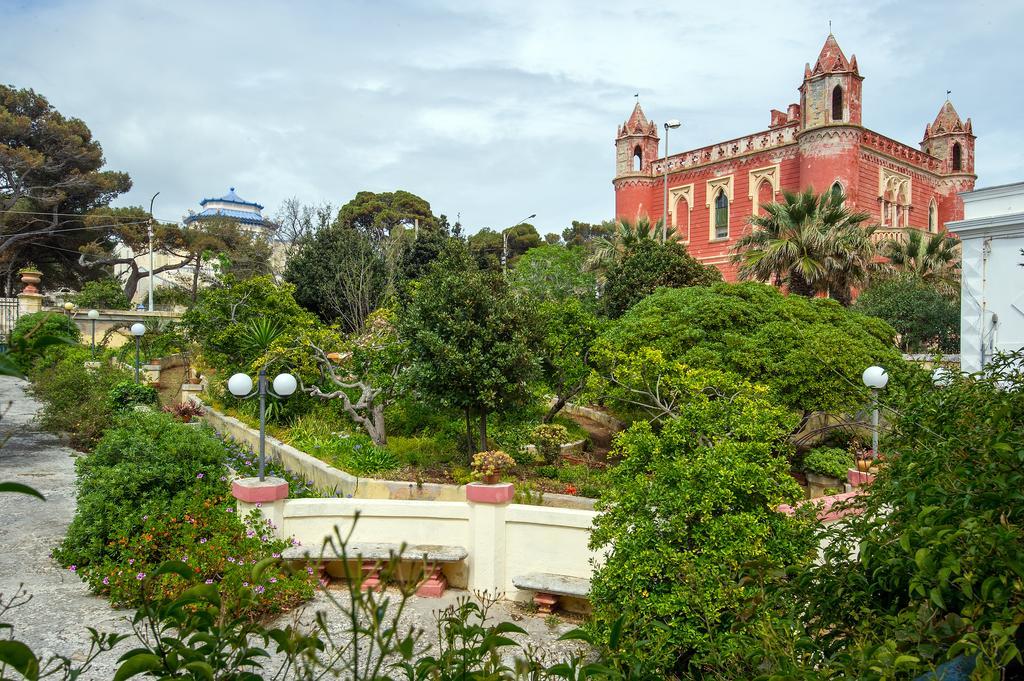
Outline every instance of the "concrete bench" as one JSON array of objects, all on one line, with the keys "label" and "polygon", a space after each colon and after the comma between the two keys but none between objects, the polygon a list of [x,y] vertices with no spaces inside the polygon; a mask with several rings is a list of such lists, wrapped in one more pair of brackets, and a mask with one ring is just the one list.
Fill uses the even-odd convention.
[{"label": "concrete bench", "polygon": [[442,564],[460,562],[467,558],[469,552],[463,547],[442,545],[382,543],[353,543],[346,546],[346,557],[328,554],[321,555],[301,546],[288,547],[282,554],[282,559],[293,561],[315,561],[319,563],[322,584],[328,581],[326,567],[328,563],[346,560],[361,560],[363,574],[362,589],[384,589],[379,573],[383,563],[395,559],[402,561],[423,561],[426,565],[426,576],[417,588],[416,594],[425,597],[441,597],[448,585],[442,570]]},{"label": "concrete bench", "polygon": [[579,598],[585,598],[589,597],[591,583],[589,579],[564,575],[545,573],[530,573],[525,575],[513,576],[512,583],[518,589],[536,592],[533,600],[540,612],[548,614],[554,612],[560,596],[567,596]]}]

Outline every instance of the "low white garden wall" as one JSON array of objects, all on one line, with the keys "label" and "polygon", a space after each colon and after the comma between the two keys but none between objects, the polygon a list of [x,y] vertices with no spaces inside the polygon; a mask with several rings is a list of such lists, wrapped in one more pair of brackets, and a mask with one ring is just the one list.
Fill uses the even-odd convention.
[{"label": "low white garden wall", "polygon": [[[334,490],[342,496],[366,499],[424,500],[437,501],[465,501],[464,486],[451,484],[382,480],[371,478],[359,478],[326,463],[294,447],[267,435],[265,442],[267,456],[278,461],[287,469],[311,482],[315,488],[329,491]],[[205,421],[221,434],[232,437],[258,451],[259,443],[259,430],[250,427],[241,421],[205,405],[206,409]],[[594,509],[594,499],[569,495],[543,493],[542,506],[590,510]]]},{"label": "low white garden wall", "polygon": [[[319,555],[325,538],[335,536],[335,527],[343,538],[352,530],[351,542],[426,544],[466,548],[469,555],[464,562],[445,565],[444,572],[452,586],[502,595],[513,600],[528,601],[534,593],[518,591],[512,583],[513,577],[535,572],[550,573],[590,579],[593,569],[592,558],[599,561],[599,554],[589,551],[588,544],[595,511],[510,504],[475,503],[463,500],[446,502],[413,500],[323,498],[319,499],[288,499],[262,504],[258,509],[276,525],[280,538],[296,538],[314,556]],[[248,513],[257,506],[239,501],[239,513]]]}]

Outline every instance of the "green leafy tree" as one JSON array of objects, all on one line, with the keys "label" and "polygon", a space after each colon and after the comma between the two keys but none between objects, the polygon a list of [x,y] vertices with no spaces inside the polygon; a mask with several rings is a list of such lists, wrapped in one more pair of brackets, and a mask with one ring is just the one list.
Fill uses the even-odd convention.
[{"label": "green leafy tree", "polygon": [[584,251],[580,248],[569,248],[552,245],[544,245],[529,250],[520,257],[509,274],[509,282],[514,289],[536,301],[560,301],[569,298],[577,299],[590,307],[596,306],[596,279],[593,273],[586,270]]},{"label": "green leafy tree", "polygon": [[127,310],[132,307],[131,301],[125,295],[121,283],[115,279],[106,278],[99,280],[87,282],[80,292],[73,297],[72,301],[81,309],[87,310],[91,308],[102,309]]},{"label": "green leafy tree", "polygon": [[606,221],[596,224],[573,220],[570,227],[563,230],[561,237],[566,246],[577,246],[588,247],[601,238],[611,236],[615,231],[616,225],[615,221]]},{"label": "green leafy tree", "polygon": [[411,381],[420,392],[465,413],[469,443],[472,450],[471,420],[474,415],[479,419],[479,448],[487,450],[487,415],[523,404],[529,397],[528,383],[536,374],[537,325],[533,311],[523,299],[512,294],[502,276],[478,268],[464,247],[453,246],[432,266],[399,319],[399,334],[409,344]]},{"label": "green leafy tree", "polygon": [[353,229],[363,234],[374,244],[380,244],[399,227],[406,229],[416,229],[417,221],[419,229],[436,229],[439,225],[438,218],[433,215],[428,201],[407,191],[397,190],[393,192],[376,192],[361,191],[350,201],[341,207],[334,222],[334,227],[345,229]]},{"label": "green leafy tree", "polygon": [[830,191],[817,195],[810,189],[800,193],[783,192],[784,201],[777,203],[762,204],[763,214],[750,217],[751,230],[738,239],[733,249],[733,261],[739,265],[739,275],[743,279],[787,285],[792,292],[804,296],[826,293],[848,305],[851,299],[851,288],[863,283],[874,268],[875,251],[870,237],[876,227],[865,225],[870,215],[847,209],[842,194]]},{"label": "green leafy tree", "polygon": [[502,270],[502,258],[504,254],[507,258],[505,265],[509,268],[513,267],[520,257],[531,249],[540,247],[544,242],[534,226],[528,223],[520,223],[501,232],[485,228],[468,237],[467,242],[469,250],[481,268],[497,271]]},{"label": "green leafy tree", "polygon": [[388,265],[384,257],[374,246],[370,239],[360,231],[335,225],[320,231],[301,244],[297,252],[288,263],[285,278],[295,286],[295,300],[327,322],[339,322],[346,332],[358,331],[362,327],[367,316],[383,302],[388,287]]},{"label": "green leafy tree", "polygon": [[913,353],[934,351],[945,352],[957,352],[959,348],[960,328],[960,307],[958,298],[946,296],[934,285],[912,275],[874,281],[857,299],[854,309],[861,313],[883,319],[897,331],[899,347],[905,352]]},{"label": "green leafy tree", "polygon": [[875,363],[887,368],[892,376],[887,392],[897,392],[911,370],[893,343],[894,331],[884,321],[852,312],[831,300],[786,296],[773,287],[755,283],[733,284],[720,283],[707,287],[660,289],[630,309],[604,332],[595,344],[596,360],[606,376],[620,353],[630,354],[647,347],[661,351],[667,360],[678,360],[690,366],[722,369],[770,387],[782,405],[807,415],[816,411],[838,413],[861,408],[869,397],[860,379],[864,368]]},{"label": "green leafy tree", "polygon": [[721,280],[721,274],[716,268],[703,265],[691,256],[683,245],[675,242],[661,243],[650,238],[643,238],[628,246],[620,258],[607,269],[601,302],[604,313],[613,318],[621,316],[624,312],[660,287],[678,288],[692,286],[705,286]]},{"label": "green leafy tree", "polygon": [[289,284],[276,285],[270,277],[256,277],[225,286],[203,290],[196,304],[183,315],[181,323],[189,340],[201,345],[203,361],[216,371],[224,373],[224,380],[233,371],[246,369],[259,353],[251,347],[249,329],[253,320],[264,319],[282,328],[291,329],[297,332],[314,324],[316,319],[293,299],[294,287]]},{"label": "green leafy tree", "polygon": [[[595,627],[629,651],[630,664],[649,678],[687,678],[691,660],[708,652],[719,636],[743,627],[757,607],[750,597],[753,589],[742,577],[749,564],[758,563],[777,569],[806,558],[815,546],[808,522],[776,512],[777,505],[797,501],[802,492],[789,474],[787,437],[796,420],[788,410],[777,405],[769,390],[725,373],[676,365],[666,373],[665,383],[679,398],[678,415],[666,422],[658,434],[647,421],[638,422],[616,440],[615,449],[622,461],[610,471],[611,488],[599,499],[590,548],[604,552],[605,560],[595,570],[591,590]],[[651,637],[652,630],[664,633],[662,637]]]},{"label": "green leafy tree", "polygon": [[539,347],[541,366],[546,384],[554,394],[554,402],[543,418],[544,423],[550,423],[566,403],[584,390],[592,371],[591,348],[600,330],[600,322],[590,308],[574,298],[566,298],[562,300],[553,300],[542,303],[539,309],[539,315],[543,336]]},{"label": "green leafy tree", "polygon": [[31,90],[0,85],[0,254],[8,267],[8,279],[20,263],[35,262],[43,271],[49,285],[78,285],[81,271],[77,255],[78,246],[101,236],[105,227],[83,231],[84,218],[89,212],[102,207],[131,188],[131,180],[126,173],[104,170],[103,150],[85,123],[79,119],[65,117],[42,96]]}]

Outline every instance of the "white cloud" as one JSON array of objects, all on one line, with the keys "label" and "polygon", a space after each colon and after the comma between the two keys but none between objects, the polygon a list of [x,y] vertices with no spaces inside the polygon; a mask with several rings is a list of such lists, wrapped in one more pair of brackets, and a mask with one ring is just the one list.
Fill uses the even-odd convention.
[{"label": "white cloud", "polygon": [[914,145],[950,88],[961,115],[973,117],[978,136],[979,185],[1020,180],[1024,133],[1014,125],[1024,98],[1016,88],[1015,34],[1024,10],[1000,4],[980,8],[950,2],[763,3],[567,2],[536,0],[466,3],[461,0],[384,3],[75,0],[36,2],[0,1],[5,26],[0,51],[6,82],[42,92],[64,113],[84,119],[104,146],[110,166],[130,172],[136,187],[121,202],[145,204],[158,189],[157,216],[176,219],[203,198],[237,187],[240,195],[273,208],[288,196],[340,205],[360,190],[412,190],[470,229],[505,226],[534,211],[541,231],[560,231],[572,218],[599,220],[612,214],[613,139],[616,127],[628,114],[636,91],[651,119],[681,118],[685,125],[672,139],[675,151],[764,129],[769,110],[796,101],[804,63],[815,59],[831,21],[846,54],[856,53],[865,80],[864,124]]}]

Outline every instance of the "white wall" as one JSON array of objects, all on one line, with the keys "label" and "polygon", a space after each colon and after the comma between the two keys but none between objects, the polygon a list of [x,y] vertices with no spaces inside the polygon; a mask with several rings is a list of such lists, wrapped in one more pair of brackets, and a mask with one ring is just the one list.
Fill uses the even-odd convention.
[{"label": "white wall", "polygon": [[947,227],[961,238],[962,246],[961,321],[961,370],[971,372],[980,370],[995,353],[1014,351],[1024,347],[1024,269],[1020,265],[1024,260],[1020,250],[1024,248],[1024,182],[963,193],[965,220],[948,223]]},{"label": "white wall", "polygon": [[[279,537],[296,539],[314,555],[319,555],[325,537],[335,537],[335,526],[344,538],[354,526],[351,542],[423,544],[463,547],[470,554],[464,563],[446,565],[444,571],[452,586],[498,594],[517,600],[530,600],[533,592],[518,592],[511,581],[516,576],[538,571],[590,579],[593,568],[591,558],[598,558],[587,546],[595,511],[511,504],[492,504],[452,501],[335,498],[289,499],[259,506],[261,513],[275,524]],[[257,507],[238,501],[239,513],[245,515]]]}]

